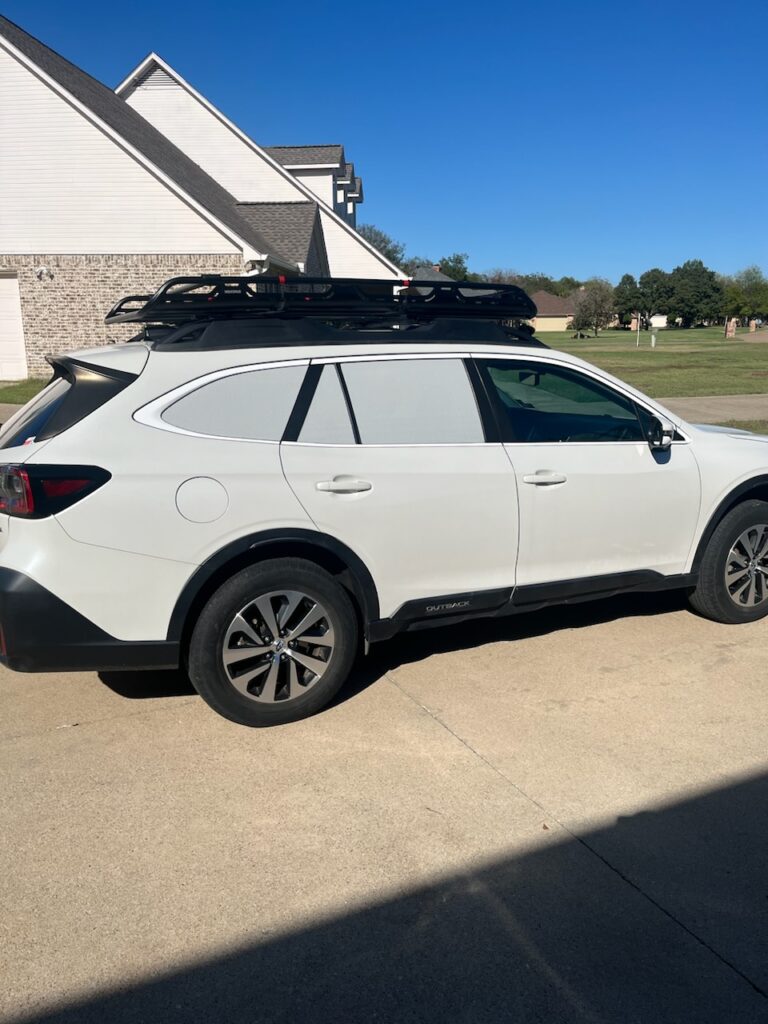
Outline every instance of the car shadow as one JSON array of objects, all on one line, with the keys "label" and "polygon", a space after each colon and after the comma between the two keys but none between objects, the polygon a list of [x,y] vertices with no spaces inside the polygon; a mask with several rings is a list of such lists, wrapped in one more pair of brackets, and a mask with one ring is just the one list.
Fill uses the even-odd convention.
[{"label": "car shadow", "polygon": [[[765,913],[765,850],[768,837],[768,775],[760,775],[625,816],[579,834],[543,830],[541,842],[485,863],[463,863],[459,849],[454,870],[419,885],[407,885],[393,893],[381,888],[373,865],[367,899],[277,932],[261,925],[265,896],[257,869],[238,895],[250,909],[252,926],[239,945],[158,964],[147,953],[145,974],[104,991],[95,956],[93,989],[70,999],[5,1020],[26,1024],[345,1024],[633,1024],[753,1024],[768,1021],[768,917]],[[307,872],[315,871],[317,886],[327,884],[315,837],[307,836]],[[433,815],[425,815],[420,827],[446,843],[449,832]],[[210,897],[210,881],[191,870],[186,885],[201,887],[203,908]],[[203,922],[190,942],[205,947]]]},{"label": "car shadow", "polygon": [[[372,645],[368,656],[360,657],[351,677],[328,708],[334,707],[354,698],[395,668],[426,659],[432,655],[470,649],[494,643],[534,638],[562,630],[584,628],[628,617],[661,615],[687,607],[685,595],[681,590],[660,593],[621,595],[589,602],[561,606],[495,619],[479,619],[400,634],[389,641]],[[99,672],[99,679],[119,696],[133,700],[191,696],[196,692],[184,670],[126,671]]]}]

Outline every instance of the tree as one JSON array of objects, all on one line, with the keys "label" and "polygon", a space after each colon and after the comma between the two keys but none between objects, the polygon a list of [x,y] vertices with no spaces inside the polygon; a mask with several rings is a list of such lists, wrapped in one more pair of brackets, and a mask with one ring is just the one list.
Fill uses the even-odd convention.
[{"label": "tree", "polygon": [[723,299],[723,289],[715,273],[704,265],[701,260],[690,260],[673,270],[670,276],[671,294],[669,314],[672,318],[680,321],[683,327],[688,327],[718,318],[722,311]]},{"label": "tree", "polygon": [[563,297],[566,297],[571,295],[582,286],[583,282],[571,276],[566,276],[562,277],[554,283],[554,293]]},{"label": "tree", "polygon": [[357,227],[357,232],[386,258],[399,267],[405,261],[405,245],[397,241],[376,226],[367,224]]},{"label": "tree", "polygon": [[742,310],[740,314],[751,318],[768,315],[768,282],[759,267],[752,265],[737,273],[734,277],[733,282],[739,290],[742,296]]},{"label": "tree", "polygon": [[657,267],[647,271],[640,276],[638,283],[638,310],[645,325],[647,327],[652,316],[659,314],[669,314],[672,295],[672,288],[671,275]]},{"label": "tree", "polygon": [[634,315],[640,313],[640,294],[638,285],[633,275],[625,273],[614,290],[614,306],[621,323],[626,324],[630,323]]},{"label": "tree", "polygon": [[592,329],[596,337],[599,330],[607,326],[615,316],[614,290],[611,284],[606,279],[594,278],[587,281],[578,294],[576,312],[573,321],[574,328],[578,330]]},{"label": "tree", "polygon": [[467,264],[468,254],[457,252],[450,255],[442,257],[436,264],[440,266],[440,272],[454,280],[479,281],[485,280],[485,276],[470,271]]}]

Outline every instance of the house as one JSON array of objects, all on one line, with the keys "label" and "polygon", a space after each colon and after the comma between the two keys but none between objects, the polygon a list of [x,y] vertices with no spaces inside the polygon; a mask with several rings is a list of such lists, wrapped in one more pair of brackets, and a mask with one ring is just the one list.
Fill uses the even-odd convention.
[{"label": "house", "polygon": [[0,380],[46,373],[45,354],[128,337],[130,327],[104,327],[103,316],[116,300],[128,293],[149,293],[168,277],[205,273],[270,273],[401,278],[400,270],[355,232],[356,207],[363,198],[362,185],[340,146],[276,147],[268,152],[240,130],[154,53],[113,91],[6,19],[0,17]]},{"label": "house", "polygon": [[564,331],[569,329],[576,310],[576,305],[574,297],[562,297],[542,290],[531,294],[531,298],[537,306],[537,315],[531,322],[536,332],[559,331]]}]

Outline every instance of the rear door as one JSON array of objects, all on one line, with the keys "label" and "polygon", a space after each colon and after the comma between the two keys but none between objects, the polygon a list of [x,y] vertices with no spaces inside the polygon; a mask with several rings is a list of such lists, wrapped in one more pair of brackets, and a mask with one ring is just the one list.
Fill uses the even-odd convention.
[{"label": "rear door", "polygon": [[296,440],[281,443],[282,466],[291,487],[318,529],[337,538],[353,549],[369,568],[378,587],[382,618],[391,616],[407,602],[459,594],[452,609],[424,601],[422,615],[467,611],[503,602],[503,595],[467,596],[479,592],[509,589],[514,586],[518,523],[516,483],[502,444],[487,442],[465,362],[460,357],[369,357],[324,364],[314,399]]}]

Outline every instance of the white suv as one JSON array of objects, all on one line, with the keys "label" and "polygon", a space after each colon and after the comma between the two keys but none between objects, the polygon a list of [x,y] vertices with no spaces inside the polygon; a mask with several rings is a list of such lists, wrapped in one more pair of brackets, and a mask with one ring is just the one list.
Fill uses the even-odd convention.
[{"label": "white suv", "polygon": [[536,312],[528,297],[515,288],[448,284],[227,278],[197,278],[168,281],[155,296],[123,299],[106,319],[150,325],[132,342],[51,359],[55,377],[0,433],[0,649],[4,664],[22,671],[186,667],[195,688],[217,712],[247,726],[298,720],[327,704],[347,677],[362,646],[407,630],[629,591],[686,588],[697,611],[721,622],[747,623],[768,613],[768,437],[689,424],[602,371],[501,324]]}]

